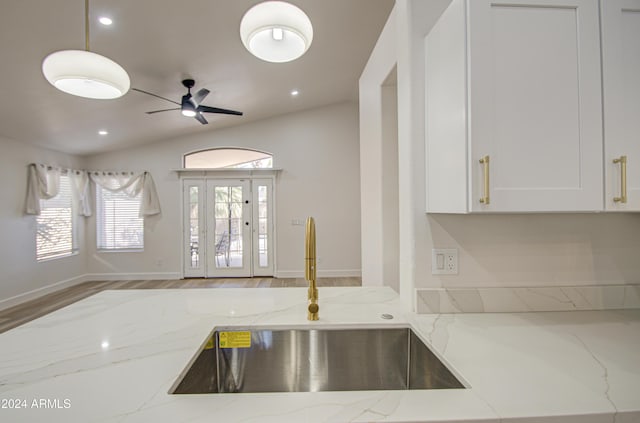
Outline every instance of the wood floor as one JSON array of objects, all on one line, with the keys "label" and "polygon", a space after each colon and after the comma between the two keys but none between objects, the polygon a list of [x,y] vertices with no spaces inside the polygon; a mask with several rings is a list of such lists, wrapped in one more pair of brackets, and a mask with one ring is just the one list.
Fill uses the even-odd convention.
[{"label": "wood floor", "polygon": [[[0,333],[16,327],[104,290],[133,289],[182,289],[205,288],[260,288],[283,287],[305,287],[308,283],[302,278],[288,278],[284,279],[274,278],[217,278],[211,279],[157,280],[111,281],[101,281],[87,282],[64,289],[4,310],[0,310]],[[361,286],[361,278],[347,277],[345,278],[319,278],[317,282],[319,287],[328,286]]]}]

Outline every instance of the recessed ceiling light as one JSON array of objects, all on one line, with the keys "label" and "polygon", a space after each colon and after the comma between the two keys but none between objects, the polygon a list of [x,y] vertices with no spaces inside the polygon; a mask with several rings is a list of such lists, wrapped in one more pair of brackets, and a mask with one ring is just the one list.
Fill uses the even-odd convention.
[{"label": "recessed ceiling light", "polygon": [[106,130],[99,130],[98,133],[100,135],[105,136],[103,135],[108,135],[108,131]]},{"label": "recessed ceiling light", "polygon": [[99,22],[104,25],[107,26],[111,25],[113,22],[111,18],[104,16],[103,16],[99,18]]},{"label": "recessed ceiling light", "polygon": [[298,90],[292,90],[290,94],[292,95],[290,96],[296,96],[300,93],[299,92]]}]

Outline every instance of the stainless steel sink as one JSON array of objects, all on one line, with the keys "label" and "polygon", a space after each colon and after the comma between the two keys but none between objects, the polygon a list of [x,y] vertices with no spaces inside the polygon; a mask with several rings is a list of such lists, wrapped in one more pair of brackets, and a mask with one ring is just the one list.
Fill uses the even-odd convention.
[{"label": "stainless steel sink", "polygon": [[[172,388],[171,393],[177,394],[339,391],[370,390],[442,389],[465,388],[462,384],[409,328],[351,329],[271,330],[261,329],[245,329],[245,345],[238,348],[220,348],[220,336],[226,339],[229,331],[215,331],[207,344],[195,357]],[[233,328],[234,333],[244,331]]]}]

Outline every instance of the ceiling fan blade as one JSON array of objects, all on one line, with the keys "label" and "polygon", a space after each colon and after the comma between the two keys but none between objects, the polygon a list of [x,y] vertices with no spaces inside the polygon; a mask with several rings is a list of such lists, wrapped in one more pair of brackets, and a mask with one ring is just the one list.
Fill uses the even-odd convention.
[{"label": "ceiling fan blade", "polygon": [[168,109],[165,109],[152,111],[144,112],[147,114],[152,114],[161,112],[177,110],[181,110],[181,108],[172,108]]},{"label": "ceiling fan blade", "polygon": [[244,114],[241,112],[232,110],[213,107],[206,106],[200,105],[202,106],[198,106],[197,110],[200,112],[215,113],[223,114],[234,115],[242,116]]},{"label": "ceiling fan blade", "polygon": [[197,107],[202,101],[210,92],[208,89],[202,88],[204,89],[200,89],[193,97],[193,101],[195,101]]},{"label": "ceiling fan blade", "polygon": [[131,88],[132,90],[149,95],[165,100],[175,104],[180,105],[180,103],[174,101],[169,99],[152,93],[142,90],[135,88]]},{"label": "ceiling fan blade", "polygon": [[202,124],[208,124],[208,122],[201,113],[195,113],[197,114],[193,117],[197,120]]}]

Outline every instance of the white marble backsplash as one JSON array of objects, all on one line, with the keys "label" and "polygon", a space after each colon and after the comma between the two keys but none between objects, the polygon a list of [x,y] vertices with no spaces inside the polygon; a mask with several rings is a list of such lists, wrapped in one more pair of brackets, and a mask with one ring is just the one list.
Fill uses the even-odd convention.
[{"label": "white marble backsplash", "polygon": [[595,286],[537,287],[497,287],[475,288],[448,288],[416,289],[417,313],[444,313],[519,312],[556,311],[639,309],[640,305],[640,285],[599,285]]}]

